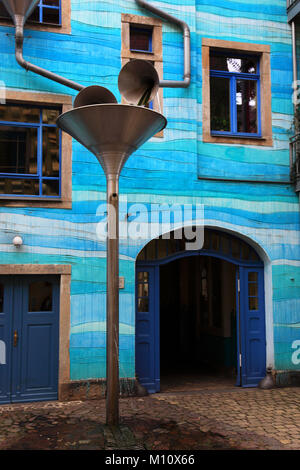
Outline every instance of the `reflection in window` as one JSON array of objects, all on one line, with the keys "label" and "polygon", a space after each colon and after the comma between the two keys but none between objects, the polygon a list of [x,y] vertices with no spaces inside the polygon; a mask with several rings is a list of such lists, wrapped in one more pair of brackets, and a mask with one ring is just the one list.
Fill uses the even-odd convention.
[{"label": "reflection in window", "polygon": [[258,273],[256,272],[251,272],[249,273],[248,274],[248,296],[249,310],[253,311],[254,310],[258,310],[259,306],[258,297]]},{"label": "reflection in window", "polygon": [[137,287],[138,305],[138,312],[148,312],[149,310],[149,274],[147,271],[143,271],[138,273],[138,283]]},{"label": "reflection in window", "polygon": [[56,125],[56,120],[60,112],[58,108],[41,108],[31,105],[16,105],[12,102],[0,106],[0,194],[6,196],[21,196],[60,197],[60,132]]},{"label": "reflection in window", "polygon": [[40,282],[35,282],[30,284],[29,289],[29,301],[28,312],[39,312],[52,311],[52,284],[48,282],[38,281]]},{"label": "reflection in window", "polygon": [[260,82],[259,65],[258,57],[244,57],[218,54],[217,52],[211,52],[210,59],[210,98],[211,128],[212,133],[217,135],[223,133],[236,136],[254,136],[259,137],[261,132],[259,114],[260,110],[259,97],[259,86]]},{"label": "reflection in window", "polygon": [[241,133],[257,133],[257,85],[256,81],[252,80],[236,80],[236,94],[237,116],[237,131]]},{"label": "reflection in window", "polygon": [[138,301],[138,312],[149,312],[149,299],[147,298],[139,298]]},{"label": "reflection in window", "polygon": [[225,78],[211,77],[210,84],[210,92],[211,114],[211,130],[221,132],[231,132],[230,115],[230,84],[229,80]]}]

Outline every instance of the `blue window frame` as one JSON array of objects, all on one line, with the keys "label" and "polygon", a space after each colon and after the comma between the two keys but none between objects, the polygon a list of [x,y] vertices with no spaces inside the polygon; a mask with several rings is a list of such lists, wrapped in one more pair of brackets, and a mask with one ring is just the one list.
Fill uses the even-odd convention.
[{"label": "blue window frame", "polygon": [[134,52],[153,53],[152,44],[153,28],[148,28],[134,24],[130,24],[130,52]]},{"label": "blue window frame", "polygon": [[[61,0],[40,0],[37,6],[33,12],[28,20],[30,22],[52,25],[61,26]],[[10,19],[10,17],[4,6],[0,3],[0,18]]]},{"label": "blue window frame", "polygon": [[241,55],[212,51],[210,55],[210,100],[211,122],[211,134],[216,135],[244,137],[253,137],[257,138],[261,137],[261,115],[260,92],[260,81],[259,60],[259,56]]},{"label": "blue window frame", "polygon": [[16,104],[0,105],[0,197],[21,197],[56,199],[60,198],[61,194],[61,132],[56,125],[56,120],[61,111],[60,108],[31,106]]}]

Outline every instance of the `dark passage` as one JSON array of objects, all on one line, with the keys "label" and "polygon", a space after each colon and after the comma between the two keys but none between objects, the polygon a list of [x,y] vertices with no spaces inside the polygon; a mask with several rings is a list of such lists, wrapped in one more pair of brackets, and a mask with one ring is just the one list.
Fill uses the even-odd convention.
[{"label": "dark passage", "polygon": [[174,386],[181,386],[194,384],[199,386],[225,379],[234,386],[237,360],[236,327],[235,268],[232,264],[217,258],[202,256],[191,256],[174,261],[160,268],[160,354],[161,376],[161,389],[164,390]]}]

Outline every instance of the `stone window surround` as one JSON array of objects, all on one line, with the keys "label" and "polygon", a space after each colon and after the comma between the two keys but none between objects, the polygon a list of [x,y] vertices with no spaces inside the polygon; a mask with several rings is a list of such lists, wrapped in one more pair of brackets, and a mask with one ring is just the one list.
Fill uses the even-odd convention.
[{"label": "stone window surround", "polygon": [[[202,38],[202,65],[203,69],[202,88],[203,134],[203,142],[216,143],[223,143],[244,145],[273,146],[272,131],[271,93],[270,49],[270,45],[243,43],[231,41],[226,41],[207,38]],[[236,52],[255,53],[260,56],[260,71],[261,93],[261,116],[262,138],[251,137],[219,136],[211,135],[210,124],[210,61],[209,56],[211,48],[215,48],[234,51]]]},{"label": "stone window surround", "polygon": [[[25,24],[25,29],[37,30],[42,31],[58,33],[65,34],[71,34],[71,0],[61,0],[61,19],[62,23],[61,26],[54,26],[41,24],[37,24],[31,23]],[[0,26],[9,26],[13,27],[11,20],[0,19]]]},{"label": "stone window surround", "polygon": [[0,275],[58,275],[60,276],[60,289],[59,312],[59,368],[58,391],[58,399],[61,401],[66,385],[70,383],[70,299],[71,269],[71,265],[56,265],[20,264],[12,265],[0,264]]},{"label": "stone window surround", "polygon": [[[55,200],[43,199],[42,197],[36,198],[32,198],[29,196],[20,197],[8,196],[0,196],[0,206],[21,207],[34,207],[51,208],[72,209],[72,138],[64,132],[62,132],[61,143],[61,198]],[[26,92],[5,90],[5,100],[13,103],[47,105],[57,105],[62,107],[62,112],[66,112],[72,108],[72,97],[67,95],[59,95],[47,93]]]},{"label": "stone window surround", "polygon": [[[155,67],[161,80],[163,79],[163,66],[162,43],[162,21],[156,18],[139,16],[140,15],[125,14],[121,14],[122,30],[122,47],[121,52],[122,68],[131,59],[140,59],[154,62]],[[130,51],[130,24],[153,26],[152,47],[152,52],[147,53]],[[163,89],[159,87],[158,96],[153,101],[153,110],[163,113]],[[163,137],[164,134],[162,130],[153,137]],[[123,104],[125,102],[122,98]]]}]

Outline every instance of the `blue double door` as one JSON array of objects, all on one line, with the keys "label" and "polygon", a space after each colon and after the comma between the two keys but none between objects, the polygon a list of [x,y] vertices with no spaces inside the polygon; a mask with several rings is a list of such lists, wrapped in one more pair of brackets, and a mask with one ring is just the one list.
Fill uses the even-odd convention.
[{"label": "blue double door", "polygon": [[0,344],[1,350],[0,373],[0,403],[5,403],[54,400],[58,398],[59,333],[59,278],[55,276],[0,276]]},{"label": "blue double door", "polygon": [[[236,385],[244,387],[255,387],[266,374],[266,344],[265,321],[264,276],[264,266],[254,267],[237,266],[236,300],[237,308],[237,339],[237,378]],[[136,373],[140,382],[151,394],[160,391],[160,317],[159,304],[160,294],[159,265],[139,264],[136,269]]]}]

